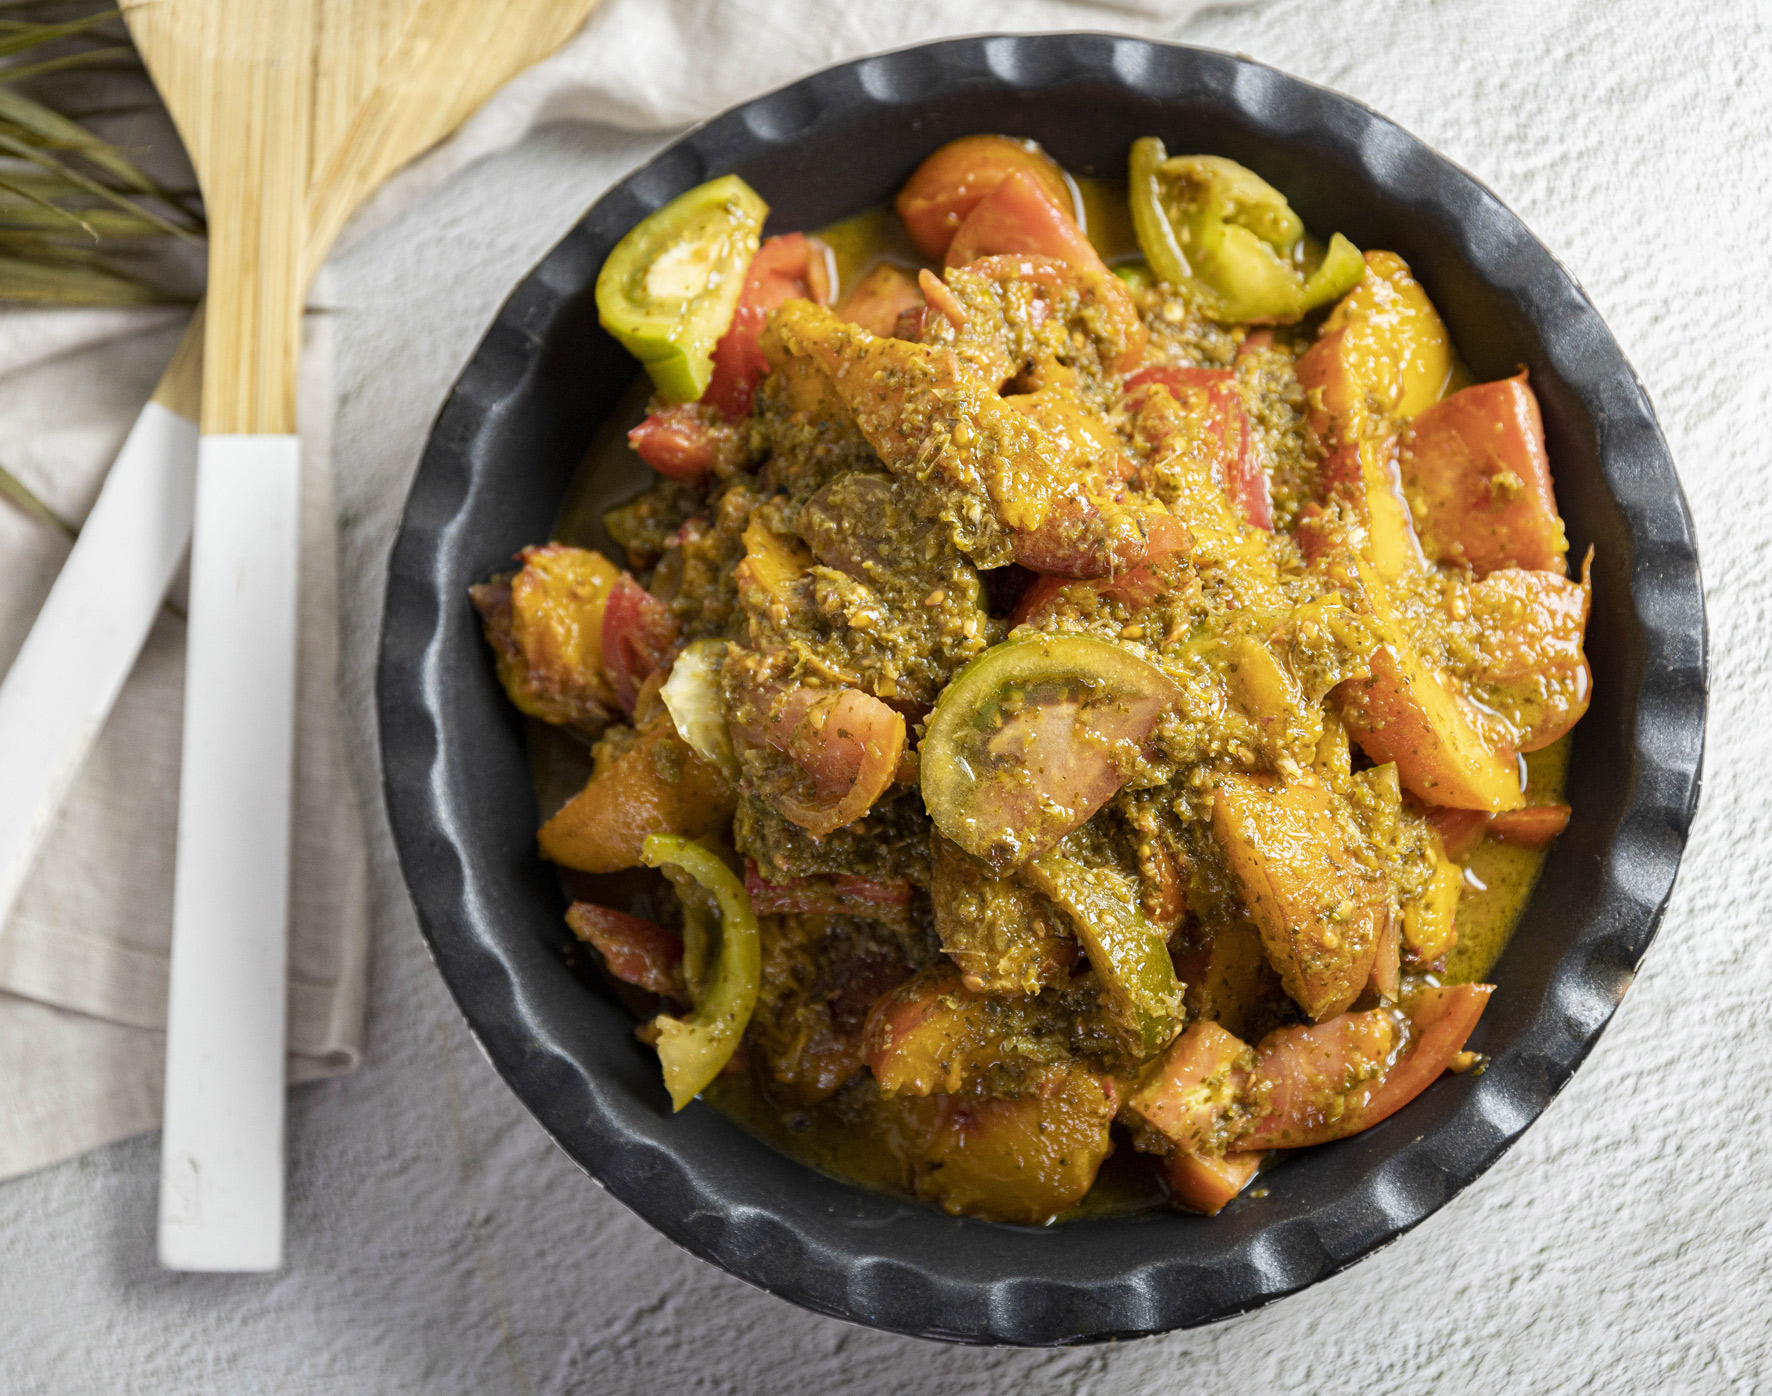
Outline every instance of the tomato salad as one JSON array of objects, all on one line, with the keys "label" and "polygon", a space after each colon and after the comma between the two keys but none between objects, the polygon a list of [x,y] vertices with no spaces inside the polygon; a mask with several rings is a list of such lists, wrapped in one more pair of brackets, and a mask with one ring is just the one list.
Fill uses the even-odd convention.
[{"label": "tomato salad", "polygon": [[1145,1168],[1175,1206],[1215,1214],[1275,1158],[1379,1124],[1448,1072],[1481,1064],[1465,1046],[1493,990],[1459,940],[1487,849],[1542,850],[1568,823],[1555,756],[1589,702],[1587,570],[1572,579],[1535,396],[1526,374],[1473,384],[1424,289],[1396,254],[1312,235],[1276,188],[1233,161],[1135,142],[1123,190],[1085,189],[1031,142],[981,134],[936,150],[870,226],[875,240],[761,235],[767,206],[736,176],[694,188],[645,219],[613,251],[596,285],[601,321],[648,369],[654,396],[627,442],[658,479],[602,520],[624,563],[566,541],[534,546],[472,594],[511,701],[587,755],[570,796],[550,801],[538,842],[575,892],[567,923],[638,1014],[677,1109],[698,1095],[829,1147],[800,1151],[836,1170],[982,1218],[1041,1224],[1084,1203],[1108,1158]]}]

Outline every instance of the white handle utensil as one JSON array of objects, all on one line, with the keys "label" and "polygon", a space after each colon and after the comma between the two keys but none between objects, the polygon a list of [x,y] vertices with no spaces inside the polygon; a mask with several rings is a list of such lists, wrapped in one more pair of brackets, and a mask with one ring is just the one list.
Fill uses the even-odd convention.
[{"label": "white handle utensil", "polygon": [[282,1257],[284,995],[291,787],[299,450],[292,433],[301,293],[351,209],[390,172],[443,137],[504,79],[548,53],[579,27],[594,0],[260,0],[160,0],[129,9],[125,18],[192,157],[209,217],[209,321],[197,490],[169,1018],[160,1238],[161,1263],[180,1269],[275,1269]]},{"label": "white handle utensil", "polygon": [[72,550],[0,688],[0,920],[3,926],[32,866],[33,860],[140,652],[190,538],[197,457],[196,391],[202,329],[198,315],[155,394],[126,439]]},{"label": "white handle utensil", "polygon": [[287,900],[292,801],[297,604],[299,573],[300,440],[292,435],[210,435],[199,443],[169,997],[159,1250],[162,1263],[178,1270],[260,1270],[282,1264]]}]

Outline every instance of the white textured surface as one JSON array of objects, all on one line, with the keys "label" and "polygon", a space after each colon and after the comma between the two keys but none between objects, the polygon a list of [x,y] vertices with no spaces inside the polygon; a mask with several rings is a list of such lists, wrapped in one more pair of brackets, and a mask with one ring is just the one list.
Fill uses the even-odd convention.
[{"label": "white textured surface", "polygon": [[[1772,731],[1764,712],[1772,659],[1772,529],[1765,524],[1772,351],[1766,231],[1772,220],[1772,17],[1748,2],[1679,8],[1637,0],[1280,0],[1192,22],[1181,36],[1246,52],[1369,101],[1488,182],[1567,263],[1610,322],[1657,404],[1696,515],[1710,596],[1713,679],[1707,794],[1671,912],[1635,986],[1591,1061],[1517,1148],[1460,1198],[1385,1252],[1300,1296],[1213,1329],[1109,1349],[1046,1353],[958,1350],[882,1336],[798,1312],[681,1254],[581,1177],[518,1107],[474,1049],[421,948],[379,816],[370,820],[377,935],[369,1057],[360,1075],[298,1092],[291,1112],[290,1270],[263,1279],[163,1275],[152,1263],[156,1141],[144,1138],[0,1188],[0,1392],[238,1393],[899,1392],[1146,1392],[1753,1391],[1772,1381],[1772,1098],[1765,1085],[1771,964],[1764,857]],[[603,183],[650,152],[657,139],[575,128],[546,131],[481,165],[363,241],[337,266],[342,400],[336,453],[345,521],[345,684],[359,778],[374,786],[370,687],[383,555],[405,482],[441,396],[509,287]]]}]

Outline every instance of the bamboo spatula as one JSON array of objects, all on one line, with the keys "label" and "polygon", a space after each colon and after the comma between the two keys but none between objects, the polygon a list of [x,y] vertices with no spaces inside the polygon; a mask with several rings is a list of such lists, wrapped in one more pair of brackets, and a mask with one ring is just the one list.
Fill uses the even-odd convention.
[{"label": "bamboo spatula", "polygon": [[236,0],[163,0],[128,11],[131,31],[184,139],[203,188],[212,237],[198,474],[168,1033],[160,1240],[161,1263],[178,1269],[267,1270],[282,1263],[283,1094],[299,459],[294,412],[300,309],[307,280],[352,208],[387,174],[443,136],[512,73],[552,50],[579,26],[595,0],[280,0],[275,4],[241,4]]},{"label": "bamboo spatula", "polygon": [[182,1269],[257,1270],[280,1265],[282,1241],[284,1027],[298,545],[299,453],[295,422],[305,203],[312,125],[315,4],[310,0],[159,0],[127,11],[129,28],[182,137],[203,191],[210,241],[190,600],[168,1022],[159,1250],[163,1264]]},{"label": "bamboo spatula", "polygon": [[[135,662],[190,536],[203,356],[201,320],[197,319],[125,444],[25,644],[0,686],[0,911],[3,925],[53,821]],[[339,36],[358,34],[363,42],[345,45],[344,62],[317,62],[313,149],[328,153],[310,174],[303,265],[316,270],[345,218],[388,174],[447,135],[511,74],[543,57],[574,31],[596,0],[560,0],[522,26],[495,23],[504,12],[484,5],[414,0],[404,18],[385,0],[362,0],[358,6],[329,6],[323,18]],[[436,60],[466,50],[483,55],[468,71]],[[424,102],[396,100],[409,89],[430,94]]]}]

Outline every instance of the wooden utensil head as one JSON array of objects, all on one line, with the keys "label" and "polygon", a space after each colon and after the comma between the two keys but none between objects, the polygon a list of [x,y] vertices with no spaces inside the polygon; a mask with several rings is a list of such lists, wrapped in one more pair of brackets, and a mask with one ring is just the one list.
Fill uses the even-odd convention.
[{"label": "wooden utensil head", "polygon": [[[317,270],[349,215],[393,172],[446,137],[509,78],[553,52],[582,25],[598,0],[434,0],[408,0],[411,11],[402,31],[393,38],[373,82],[332,144],[315,147],[329,152],[316,166],[308,196],[308,270]],[[324,44],[319,68],[324,74],[335,62]],[[376,0],[351,0],[357,10],[373,8]]]},{"label": "wooden utensil head", "polygon": [[125,12],[131,32],[184,140],[203,189],[211,229],[209,319],[204,358],[203,425],[205,432],[293,432],[301,308],[307,286],[351,212],[394,170],[440,141],[510,77],[554,50],[582,24],[594,0],[274,0],[154,0]]},{"label": "wooden utensil head", "polygon": [[296,370],[302,295],[304,211],[310,163],[313,98],[315,0],[243,3],[239,0],[156,0],[126,10],[129,29],[185,143],[203,192],[210,236],[202,426],[205,433],[288,433],[294,431]]}]

